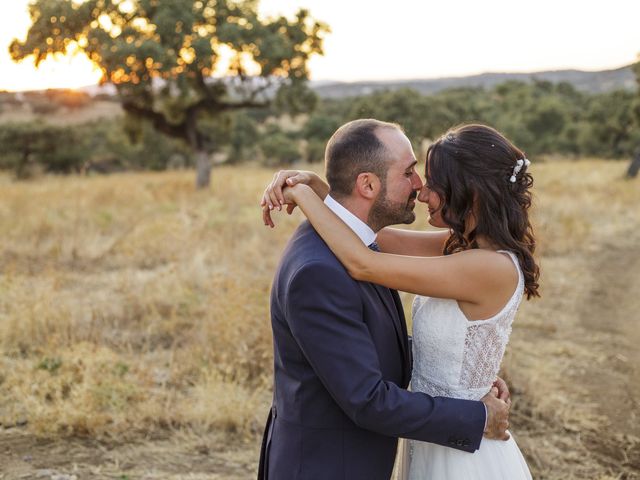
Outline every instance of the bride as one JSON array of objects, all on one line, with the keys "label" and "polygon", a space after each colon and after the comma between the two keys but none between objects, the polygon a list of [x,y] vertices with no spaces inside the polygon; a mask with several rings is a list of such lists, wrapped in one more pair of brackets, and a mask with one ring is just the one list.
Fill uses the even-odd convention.
[{"label": "bride", "polygon": [[[484,125],[466,125],[449,131],[434,143],[427,152],[425,183],[417,198],[428,206],[429,224],[446,230],[435,232],[417,232],[386,227],[379,232],[376,241],[381,253],[370,250],[321,200],[328,194],[328,186],[312,172],[286,171],[278,173],[265,191],[262,202],[265,224],[273,226],[269,212],[286,204],[288,213],[298,205],[353,278],[416,294],[413,306],[413,367],[411,389],[432,395],[478,400],[490,390],[499,370],[516,312],[524,295],[528,299],[538,296],[539,269],[533,257],[535,241],[528,213],[531,203],[532,176],[528,171],[529,163],[524,154],[497,131]],[[484,439],[475,454],[424,442],[406,441],[399,479],[405,480],[446,479],[531,479],[528,467],[513,437],[507,441]]]}]

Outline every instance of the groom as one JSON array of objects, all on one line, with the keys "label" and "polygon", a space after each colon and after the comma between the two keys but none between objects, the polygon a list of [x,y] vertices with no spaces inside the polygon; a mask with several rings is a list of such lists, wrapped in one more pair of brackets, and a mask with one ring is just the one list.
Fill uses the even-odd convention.
[{"label": "groom", "polygon": [[[393,469],[398,437],[420,440],[470,452],[479,449],[484,430],[489,438],[504,438],[509,406],[490,393],[479,402],[431,396],[406,390],[411,376],[412,360],[402,306],[397,292],[381,286],[353,280],[307,220],[296,231],[285,250],[275,276],[271,294],[271,317],[274,341],[274,398],[263,438],[258,478],[268,480],[311,479],[389,480]],[[407,139],[398,126],[370,119],[350,121],[338,129],[327,144],[325,158],[330,194],[324,201],[366,244],[375,249],[375,232],[387,225],[413,222],[416,193],[423,187],[415,168],[416,161]]]}]

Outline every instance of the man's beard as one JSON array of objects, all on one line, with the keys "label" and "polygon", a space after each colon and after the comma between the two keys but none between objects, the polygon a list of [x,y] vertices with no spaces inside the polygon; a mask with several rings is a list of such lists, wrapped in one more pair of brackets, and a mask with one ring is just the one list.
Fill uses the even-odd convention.
[{"label": "man's beard", "polygon": [[388,199],[386,188],[383,188],[371,209],[369,214],[368,221],[369,225],[375,232],[389,225],[400,224],[410,224],[415,220],[416,216],[410,203],[417,198],[417,192],[413,191],[411,195],[405,203],[395,202]]}]

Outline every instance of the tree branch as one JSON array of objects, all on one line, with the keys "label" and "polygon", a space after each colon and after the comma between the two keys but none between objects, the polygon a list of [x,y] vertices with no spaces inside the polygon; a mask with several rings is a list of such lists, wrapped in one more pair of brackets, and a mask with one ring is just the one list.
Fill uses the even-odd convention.
[{"label": "tree branch", "polygon": [[161,132],[173,137],[188,140],[186,132],[186,123],[184,122],[176,125],[169,123],[163,115],[152,110],[138,106],[133,101],[122,100],[122,106],[125,112],[131,115],[140,117],[149,120],[156,129]]}]

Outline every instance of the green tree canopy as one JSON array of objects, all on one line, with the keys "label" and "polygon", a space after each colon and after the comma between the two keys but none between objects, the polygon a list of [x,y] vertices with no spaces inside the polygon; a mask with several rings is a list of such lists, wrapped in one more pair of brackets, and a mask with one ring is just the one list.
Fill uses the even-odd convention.
[{"label": "green tree canopy", "polygon": [[[306,87],[308,59],[314,54],[322,54],[322,40],[329,27],[311,18],[308,10],[300,9],[293,20],[282,17],[263,19],[258,16],[258,0],[86,0],[36,0],[29,6],[32,23],[25,41],[14,40],[10,47],[12,58],[17,61],[34,54],[37,65],[50,54],[81,50],[102,70],[102,82],[115,85],[124,110],[131,117],[148,120],[158,131],[187,141],[196,153],[198,169],[197,186],[202,187],[209,185],[210,171],[207,148],[212,143],[205,129],[200,127],[202,119],[240,108],[267,106],[274,97],[279,106],[296,111],[308,109],[314,98]],[[215,72],[223,74],[217,78],[211,77]]]},{"label": "green tree canopy", "polygon": [[0,168],[13,169],[17,178],[22,179],[32,176],[31,167],[39,166],[48,172],[61,173],[78,172],[81,167],[83,155],[78,136],[75,131],[64,127],[51,125],[41,122],[25,122],[21,123],[9,123],[0,125]]}]

